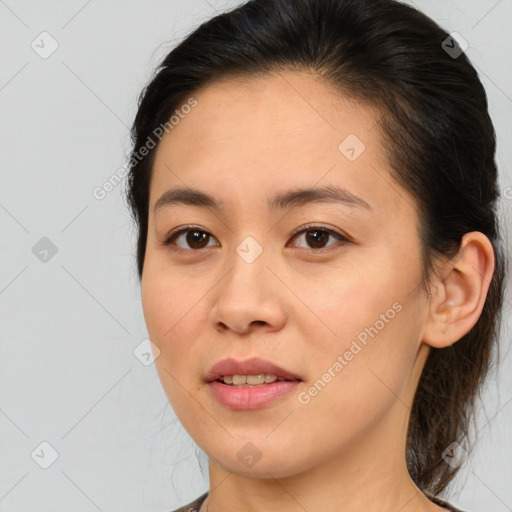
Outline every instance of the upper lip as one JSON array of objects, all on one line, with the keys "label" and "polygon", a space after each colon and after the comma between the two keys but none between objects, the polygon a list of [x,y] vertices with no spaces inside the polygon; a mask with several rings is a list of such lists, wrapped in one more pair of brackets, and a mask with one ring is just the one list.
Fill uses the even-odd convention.
[{"label": "upper lip", "polygon": [[298,376],[288,371],[269,361],[258,358],[253,358],[243,361],[238,361],[232,358],[227,358],[220,361],[213,365],[206,376],[206,381],[209,382],[217,380],[228,375],[246,375],[269,374],[289,380],[302,380]]}]

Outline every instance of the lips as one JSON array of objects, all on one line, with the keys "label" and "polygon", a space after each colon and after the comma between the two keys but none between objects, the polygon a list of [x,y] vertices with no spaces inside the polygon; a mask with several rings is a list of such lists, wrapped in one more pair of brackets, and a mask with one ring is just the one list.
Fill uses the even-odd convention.
[{"label": "lips", "polygon": [[294,380],[301,381],[300,377],[293,373],[288,371],[277,365],[265,360],[257,358],[252,358],[245,361],[238,361],[232,358],[228,358],[220,361],[212,366],[205,378],[206,382],[211,382],[219,379],[227,375],[245,375],[268,374],[275,375],[284,379],[294,381]]}]

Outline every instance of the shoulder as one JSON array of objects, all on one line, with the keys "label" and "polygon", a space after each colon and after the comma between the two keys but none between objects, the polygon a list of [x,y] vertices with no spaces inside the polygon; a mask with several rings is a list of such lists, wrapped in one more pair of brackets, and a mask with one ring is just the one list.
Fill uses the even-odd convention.
[{"label": "shoulder", "polygon": [[199,510],[202,504],[205,500],[208,494],[208,491],[202,495],[192,502],[172,512],[199,512]]},{"label": "shoulder", "polygon": [[445,501],[435,496],[429,496],[430,499],[436,504],[442,507],[447,509],[447,511],[452,512],[464,512],[460,510],[452,506],[452,505]]}]

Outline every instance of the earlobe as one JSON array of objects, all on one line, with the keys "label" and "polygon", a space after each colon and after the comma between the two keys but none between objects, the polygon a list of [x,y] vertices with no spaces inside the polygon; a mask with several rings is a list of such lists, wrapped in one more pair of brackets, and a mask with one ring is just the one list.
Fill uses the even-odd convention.
[{"label": "earlobe", "polygon": [[434,277],[435,281],[435,291],[428,306],[428,313],[423,334],[423,342],[435,348],[444,348],[456,342],[469,332],[477,322],[483,309],[494,270],[494,251],[491,243],[487,237],[479,232],[471,232],[464,235],[459,251],[455,257],[445,262],[439,270],[438,277]]}]

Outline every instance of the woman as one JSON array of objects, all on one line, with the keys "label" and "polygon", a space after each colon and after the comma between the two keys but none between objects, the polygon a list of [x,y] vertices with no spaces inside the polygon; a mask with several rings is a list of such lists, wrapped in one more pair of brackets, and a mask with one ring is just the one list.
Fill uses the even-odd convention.
[{"label": "woman", "polygon": [[205,22],[169,53],[143,93],[134,125],[128,197],[139,230],[137,259],[146,325],[156,353],[159,377],[178,419],[209,458],[210,491],[179,511],[307,511],[426,512],[456,509],[438,497],[455,475],[469,448],[466,437],[476,394],[486,374],[497,333],[504,271],[495,205],[498,196],[494,132],[483,87],[459,44],[423,13],[392,0],[254,0]]}]

